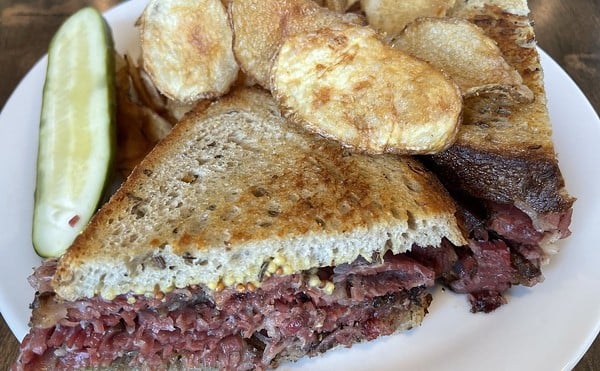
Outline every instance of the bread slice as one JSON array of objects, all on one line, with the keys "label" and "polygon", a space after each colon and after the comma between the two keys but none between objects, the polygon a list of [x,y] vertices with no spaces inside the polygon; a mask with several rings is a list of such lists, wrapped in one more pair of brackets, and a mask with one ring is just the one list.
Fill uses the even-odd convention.
[{"label": "bread slice", "polygon": [[289,274],[313,268],[352,262],[359,256],[369,259],[376,253],[408,251],[412,245],[438,246],[444,237],[457,245],[462,245],[464,240],[456,224],[454,204],[438,181],[416,160],[389,155],[373,156],[351,154],[335,143],[307,133],[285,122],[268,92],[250,89],[237,92],[201,112],[192,112],[148,155],[106,205],[101,209],[59,262],[53,281],[54,289],[61,298],[72,300],[99,295],[109,299],[123,293],[153,294],[197,284],[213,289],[251,283],[258,288],[266,266],[274,266]]},{"label": "bread slice", "polygon": [[465,111],[462,125],[455,143],[447,150],[432,157],[436,170],[441,178],[451,187],[476,198],[497,203],[514,205],[530,216],[537,230],[551,234],[542,244],[547,253],[555,252],[555,242],[566,234],[557,228],[556,221],[559,215],[569,215],[574,200],[566,190],[552,141],[552,129],[546,105],[546,97],[543,82],[543,73],[535,42],[535,36],[526,0],[458,1],[451,15],[469,20],[483,29],[486,34],[496,41],[506,59],[521,75],[524,83],[534,94],[534,99],[531,103],[506,104],[500,100],[481,95],[465,100]]}]

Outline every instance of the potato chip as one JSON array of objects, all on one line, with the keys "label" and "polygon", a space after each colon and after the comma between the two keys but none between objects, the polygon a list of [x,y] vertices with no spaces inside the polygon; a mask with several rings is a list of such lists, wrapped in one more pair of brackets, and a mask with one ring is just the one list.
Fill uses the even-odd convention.
[{"label": "potato chip", "polygon": [[231,0],[230,11],[234,34],[234,52],[242,70],[264,88],[270,89],[269,75],[273,59],[285,37],[301,32],[307,32],[337,24],[363,24],[363,20],[354,14],[342,14],[328,11],[311,0]]},{"label": "potato chip", "polygon": [[375,29],[390,35],[395,35],[401,32],[407,24],[420,17],[428,16],[435,17],[444,17],[449,9],[454,5],[455,0],[413,0],[409,1],[403,0],[360,0],[362,8],[366,15],[368,23]]},{"label": "potato chip", "polygon": [[534,95],[523,83],[522,77],[513,67],[508,64],[496,43],[477,26],[463,19],[453,18],[418,18],[408,25],[400,35],[393,40],[392,46],[426,61],[448,74],[458,85],[465,96],[481,94],[508,94],[518,102],[531,101]]},{"label": "potato chip", "polygon": [[358,0],[313,0],[318,4],[323,7],[325,7],[335,12],[343,13],[349,10],[354,4],[358,3]]},{"label": "potato chip", "polygon": [[452,144],[459,126],[462,107],[462,99],[457,86],[438,70],[423,62],[397,50],[382,42],[377,33],[368,27],[347,27],[321,29],[315,32],[298,34],[287,39],[283,44],[271,72],[273,93],[285,112],[309,130],[338,141],[351,148],[370,153],[428,154],[440,151]]},{"label": "potato chip", "polygon": [[224,4],[219,0],[189,0],[167,1],[152,0],[148,4],[140,19],[143,66],[160,92],[170,98],[184,102],[192,102],[200,99],[220,96],[227,92],[236,78],[239,69],[232,50],[232,31]]},{"label": "potato chip", "polygon": [[117,149],[115,157],[115,168],[120,179],[124,179],[155,145],[160,140],[168,134],[172,127],[186,113],[200,103],[186,104],[170,99],[159,93],[149,76],[135,63],[127,56],[116,55],[115,79],[117,104],[116,120],[117,132]]}]

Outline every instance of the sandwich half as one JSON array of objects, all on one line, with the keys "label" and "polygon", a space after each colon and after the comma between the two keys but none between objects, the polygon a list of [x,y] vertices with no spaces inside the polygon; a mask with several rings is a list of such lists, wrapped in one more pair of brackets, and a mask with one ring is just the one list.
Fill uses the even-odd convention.
[{"label": "sandwich half", "polygon": [[558,241],[568,236],[574,198],[567,192],[552,141],[552,128],[547,109],[540,57],[536,48],[535,35],[526,0],[472,0],[457,2],[449,16],[465,19],[479,27],[498,45],[505,59],[521,76],[524,84],[534,94],[531,101],[517,101],[501,95],[478,94],[465,98],[463,122],[455,143],[448,149],[430,157],[426,161],[451,192],[460,205],[461,214],[470,238],[468,249],[458,249],[454,267],[437,273],[456,291],[469,293],[473,311],[491,311],[506,301],[501,294],[514,283],[532,285],[543,279],[541,268],[558,249]]},{"label": "sandwich half", "polygon": [[239,89],[204,109],[193,110],[152,150],[60,259],[47,261],[31,278],[37,292],[32,308],[31,331],[23,341],[16,369],[47,369],[119,367],[198,367],[242,370],[273,367],[282,361],[317,355],[329,349],[387,335],[419,325],[432,298],[426,289],[434,284],[435,272],[407,255],[410,250],[428,251],[466,243],[457,222],[455,204],[439,181],[414,159],[389,155],[373,156],[349,153],[339,145],[290,125],[281,115],[269,93],[258,89]]}]

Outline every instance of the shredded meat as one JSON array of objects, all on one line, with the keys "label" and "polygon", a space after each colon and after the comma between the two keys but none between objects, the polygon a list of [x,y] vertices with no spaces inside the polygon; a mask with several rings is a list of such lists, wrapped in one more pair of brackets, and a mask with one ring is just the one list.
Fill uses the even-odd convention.
[{"label": "shredded meat", "polygon": [[543,233],[535,229],[529,216],[518,209],[514,205],[490,203],[490,215],[488,224],[488,228],[506,239],[520,244],[535,245],[539,244],[543,238]]},{"label": "shredded meat", "polygon": [[177,289],[161,299],[137,295],[121,295],[111,301],[95,298],[71,302],[61,301],[46,285],[55,265],[50,261],[37,270],[32,281],[38,291],[33,307],[31,330],[22,343],[20,356],[13,370],[34,370],[44,366],[51,369],[68,369],[107,366],[118,358],[130,358],[131,365],[142,364],[149,368],[161,366],[177,355],[185,367],[204,366],[234,370],[260,369],[275,366],[279,360],[307,355],[312,356],[338,345],[349,346],[354,342],[374,339],[394,332],[409,321],[414,308],[426,309],[432,299],[426,288],[434,283],[434,272],[409,257],[386,254],[382,259],[369,263],[363,259],[338,267],[320,269],[318,275],[335,283],[333,293],[327,293],[322,288],[309,286],[309,272],[286,276],[274,276],[267,278],[259,290],[239,292],[234,289],[226,289],[209,298],[201,286]]},{"label": "shredded meat", "polygon": [[[552,213],[542,216],[538,222],[549,227],[545,230],[537,230],[529,216],[514,206],[490,202],[478,202],[465,198],[459,198],[461,202],[460,216],[470,237],[467,246],[456,247],[446,241],[439,249],[423,249],[415,246],[408,255],[435,271],[437,280],[459,293],[467,294],[473,312],[490,312],[507,302],[502,294],[514,284],[532,286],[544,280],[541,269],[542,262],[548,258],[540,245],[547,234],[557,234],[564,238],[570,234],[569,228],[571,209],[559,214]],[[485,205],[485,209],[480,206]]]},{"label": "shredded meat", "polygon": [[51,284],[52,277],[57,268],[58,260],[56,259],[48,259],[41,265],[35,269],[32,275],[28,277],[28,281],[31,286],[36,289],[36,291],[40,293],[49,292],[53,291]]}]

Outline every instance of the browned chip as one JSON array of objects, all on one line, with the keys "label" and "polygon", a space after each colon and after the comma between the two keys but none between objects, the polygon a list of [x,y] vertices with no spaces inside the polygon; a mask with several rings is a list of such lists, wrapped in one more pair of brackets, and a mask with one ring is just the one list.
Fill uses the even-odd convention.
[{"label": "browned chip", "polygon": [[117,109],[116,121],[117,131],[117,142],[115,160],[116,175],[123,179],[128,176],[133,169],[162,138],[166,136],[176,122],[180,120],[185,113],[192,109],[192,105],[168,99],[159,93],[148,76],[127,56],[116,55],[116,87]]},{"label": "browned chip", "polygon": [[232,32],[225,8],[220,0],[184,0],[170,1],[150,0],[140,20],[143,66],[159,90],[168,97],[183,102],[191,102],[199,99],[219,96],[227,92],[237,76],[238,66],[232,51]]},{"label": "browned chip", "polygon": [[483,94],[508,94],[517,101],[532,101],[533,93],[525,86],[519,73],[505,61],[503,54],[495,42],[489,37],[477,26],[463,19],[455,18],[420,18],[406,26],[404,30],[393,42],[393,46],[412,55],[427,61],[449,75],[459,86],[465,96]]},{"label": "browned chip", "polygon": [[362,24],[362,19],[353,14],[342,14],[328,11],[311,0],[232,0],[229,9],[234,31],[234,52],[242,70],[250,77],[254,79],[263,87],[269,88],[269,76],[274,57],[284,39],[289,36],[301,32],[307,32],[341,23]]},{"label": "browned chip", "polygon": [[371,28],[343,26],[292,36],[285,41],[275,61],[272,72],[273,93],[284,109],[308,129],[339,141],[345,145],[363,151],[374,153],[390,152],[408,154],[421,154],[438,152],[449,146],[453,141],[458,128],[462,106],[460,93],[456,85],[438,70],[429,65],[383,43]]},{"label": "browned chip", "polygon": [[359,0],[313,0],[318,4],[331,10],[336,12],[343,13],[347,11],[355,4],[359,2]]},{"label": "browned chip", "polygon": [[395,35],[401,32],[406,25],[419,17],[429,16],[436,17],[444,17],[449,9],[454,5],[455,0],[412,0],[408,1],[404,0],[360,0],[361,6],[366,15],[369,25],[380,31],[390,35]]}]

